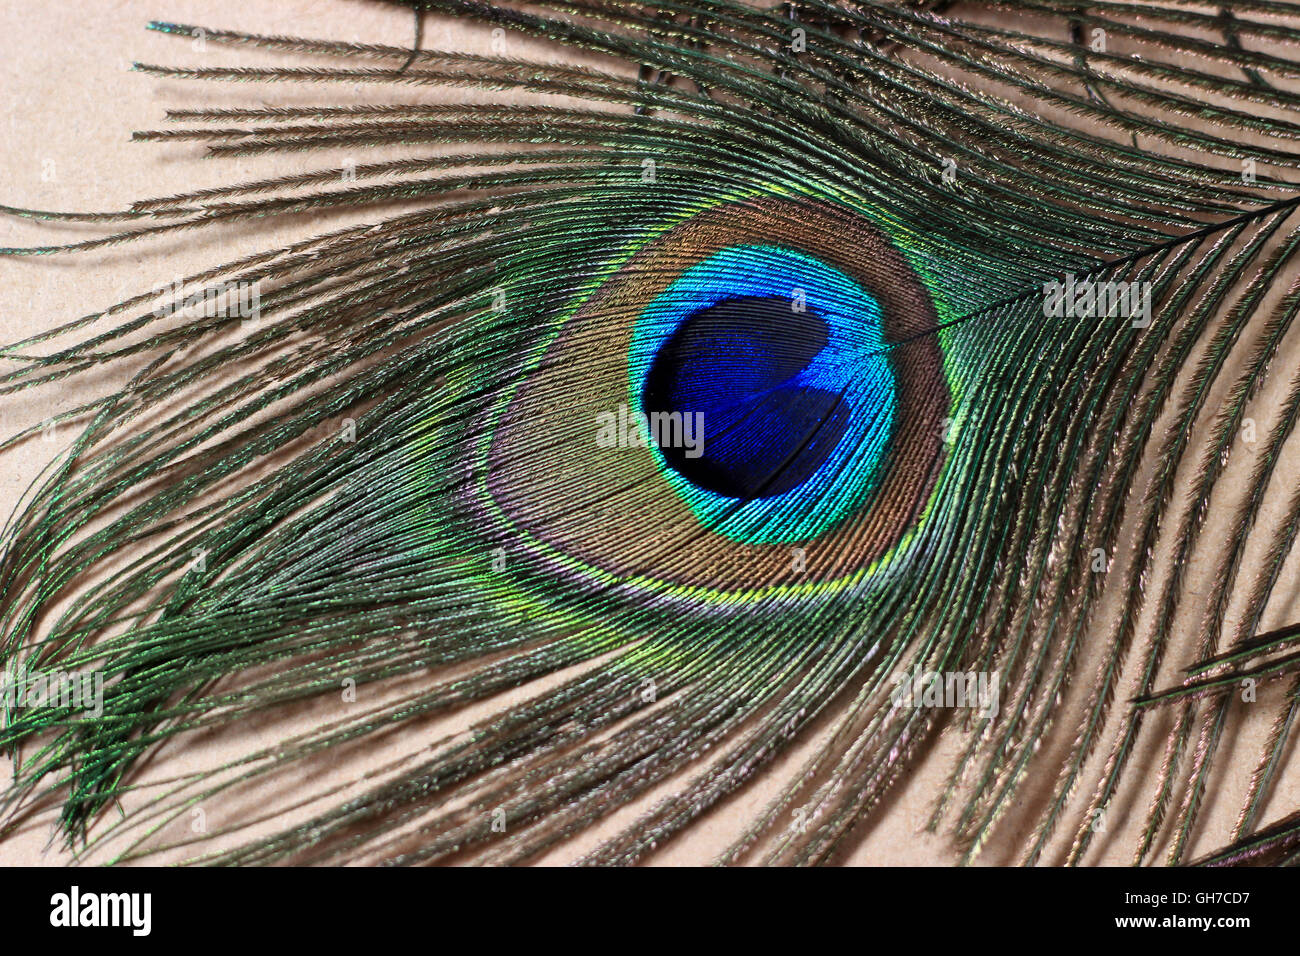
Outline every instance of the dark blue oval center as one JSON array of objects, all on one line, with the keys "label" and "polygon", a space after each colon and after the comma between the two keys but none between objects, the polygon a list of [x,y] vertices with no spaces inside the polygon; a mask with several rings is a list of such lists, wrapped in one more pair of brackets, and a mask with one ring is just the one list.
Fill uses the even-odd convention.
[{"label": "dark blue oval center", "polygon": [[826,320],[809,306],[796,312],[789,298],[747,297],[728,298],[688,316],[657,350],[645,381],[641,405],[653,425],[656,415],[681,416],[692,442],[659,442],[666,463],[692,484],[728,497],[749,500],[781,495],[803,484],[826,462],[848,426],[849,411],[840,393],[800,381],[800,375],[827,345],[829,329]]}]

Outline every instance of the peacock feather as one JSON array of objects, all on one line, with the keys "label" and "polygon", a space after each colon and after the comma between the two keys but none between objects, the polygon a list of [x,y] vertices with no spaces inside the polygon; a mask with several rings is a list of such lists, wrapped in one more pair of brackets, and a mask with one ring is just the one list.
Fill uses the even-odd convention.
[{"label": "peacock feather", "polygon": [[[148,78],[257,85],[258,106],[188,106],[136,139],[202,144],[214,158],[283,156],[284,173],[83,214],[4,207],[9,214],[95,235],[1,250],[6,256],[141,255],[172,238],[308,217],[312,236],[212,266],[0,349],[3,402],[41,403],[75,386],[91,397],[6,441],[10,450],[69,423],[76,438],[27,492],[0,536],[0,652],[11,683],[62,673],[103,678],[95,714],[57,696],[7,709],[0,741],[15,757],[8,830],[55,804],[66,842],[85,860],[167,859],[223,863],[514,863],[570,855],[592,865],[650,861],[731,813],[722,863],[806,864],[843,860],[905,789],[963,861],[1026,862],[1295,862],[1300,856],[1300,808],[1289,773],[1300,694],[1300,628],[1289,605],[1300,504],[1293,482],[1300,394],[1293,323],[1300,305],[1300,8],[1285,0],[791,3],[417,0],[415,49],[150,23],[151,30],[274,58],[274,66],[135,65]],[[485,53],[424,50],[421,26],[460,20],[489,44]],[[154,759],[235,738],[238,754],[152,774]],[[314,101],[275,105],[287,85]]]}]

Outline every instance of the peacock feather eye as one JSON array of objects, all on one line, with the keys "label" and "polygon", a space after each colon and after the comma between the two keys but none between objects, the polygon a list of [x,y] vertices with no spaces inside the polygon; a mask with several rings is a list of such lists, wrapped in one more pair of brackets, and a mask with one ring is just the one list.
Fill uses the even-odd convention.
[{"label": "peacock feather eye", "polygon": [[[951,405],[931,293],[887,234],[852,210],[821,202],[765,197],[696,210],[630,253],[592,292],[567,312],[548,346],[540,352],[496,425],[486,464],[489,493],[510,531],[535,552],[579,568],[625,578],[725,591],[833,581],[870,568],[916,529],[944,461],[943,424]],[[599,508],[596,521],[575,522],[556,517],[548,502],[560,497]],[[663,539],[661,548],[643,548],[647,518]],[[556,435],[543,449],[528,436]]]}]

